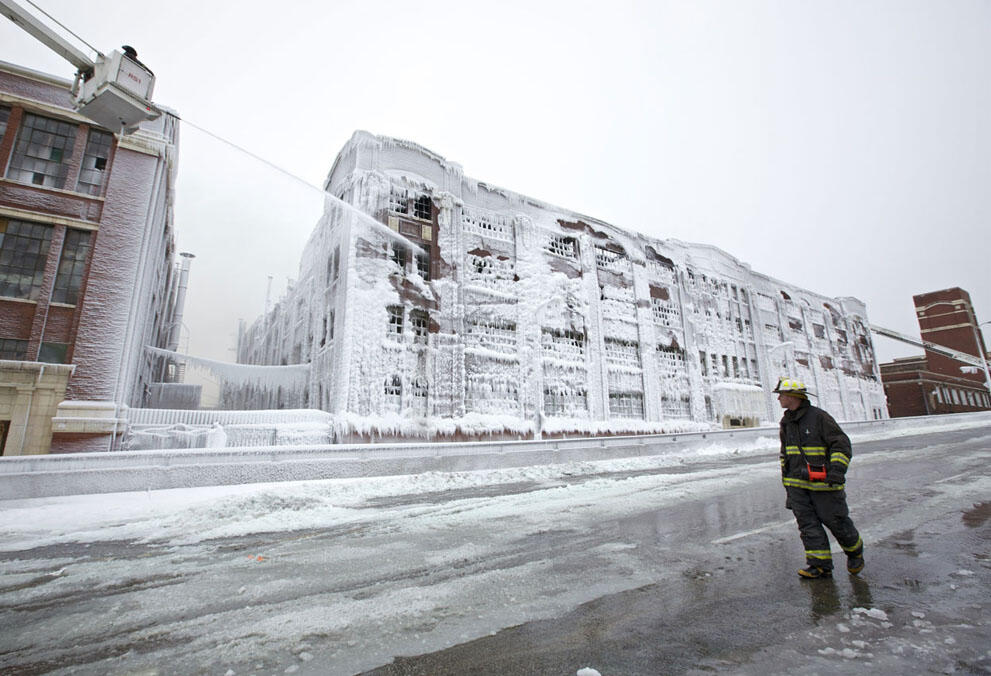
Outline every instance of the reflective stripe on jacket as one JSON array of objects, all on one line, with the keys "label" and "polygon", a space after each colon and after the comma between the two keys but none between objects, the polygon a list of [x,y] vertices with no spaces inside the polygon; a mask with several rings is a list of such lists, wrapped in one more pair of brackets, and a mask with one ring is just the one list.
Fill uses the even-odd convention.
[{"label": "reflective stripe on jacket", "polygon": [[850,440],[829,413],[810,404],[804,399],[802,405],[794,411],[785,411],[780,424],[780,438],[781,442],[780,459],[783,485],[818,491],[843,490],[843,484],[809,480],[806,462],[813,465],[824,465],[831,476],[843,478],[852,456]]}]

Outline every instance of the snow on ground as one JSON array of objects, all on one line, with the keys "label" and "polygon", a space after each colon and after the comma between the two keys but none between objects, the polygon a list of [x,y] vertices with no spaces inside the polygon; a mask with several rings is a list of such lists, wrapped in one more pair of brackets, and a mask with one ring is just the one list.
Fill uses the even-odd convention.
[{"label": "snow on ground", "polygon": [[[617,472],[633,472],[700,461],[715,456],[777,454],[776,442],[769,437],[734,446],[716,444],[678,454],[465,472],[428,472],[414,475],[254,484],[42,498],[0,502],[0,509],[5,515],[0,532],[8,551],[70,541],[79,542],[113,539],[168,540],[185,544],[209,539],[263,532],[291,531],[347,523],[364,516],[355,510],[371,502],[391,497],[461,490],[499,484],[534,483],[551,485],[565,478]],[[520,510],[520,497],[505,506],[510,512]]]},{"label": "snow on ground", "polygon": [[[269,483],[0,501],[0,511],[4,516],[0,534],[8,551],[66,542],[86,542],[111,539],[162,540],[184,543],[263,532],[294,531],[345,523],[365,517],[356,509],[382,498],[476,488],[482,486],[517,483],[553,484],[567,477],[637,471],[709,461],[720,457],[768,455],[768,467],[777,469],[778,440],[771,435],[746,442],[724,441],[665,455],[490,470],[347,479]],[[984,421],[963,421],[938,427],[926,426],[852,434],[855,456],[857,441],[905,436],[917,433],[984,425]],[[508,513],[519,512],[521,497],[504,505]]]}]

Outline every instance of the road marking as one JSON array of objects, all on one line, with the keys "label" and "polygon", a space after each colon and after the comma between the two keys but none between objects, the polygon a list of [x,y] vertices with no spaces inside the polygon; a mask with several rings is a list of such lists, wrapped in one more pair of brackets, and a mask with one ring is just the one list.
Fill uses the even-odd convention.
[{"label": "road marking", "polygon": [[794,520],[788,520],[786,521],[778,522],[759,528],[738,533],[711,541],[711,544],[723,544],[752,535],[794,524]]}]

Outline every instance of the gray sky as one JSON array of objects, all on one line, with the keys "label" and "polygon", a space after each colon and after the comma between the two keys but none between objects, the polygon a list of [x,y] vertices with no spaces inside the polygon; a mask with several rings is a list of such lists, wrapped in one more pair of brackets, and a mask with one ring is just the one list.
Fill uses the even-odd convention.
[{"label": "gray sky", "polygon": [[[407,138],[462,164],[467,175],[646,234],[714,244],[762,272],[827,295],[863,298],[872,322],[918,336],[911,295],[956,285],[970,291],[980,318],[991,321],[991,278],[986,269],[991,201],[991,8],[989,0],[582,2],[432,2],[360,1],[260,3],[180,0],[168,3],[35,0],[103,52],[130,43],[157,76],[155,101],[318,185],[354,129]],[[321,207],[320,196],[183,125],[177,212],[179,248],[196,253],[187,316],[192,353],[229,360],[237,318],[254,319],[263,309],[267,275],[274,275],[273,296],[282,292]],[[0,59],[71,78],[71,67],[4,20],[0,27]],[[875,342],[881,360],[922,352],[877,336]]]}]

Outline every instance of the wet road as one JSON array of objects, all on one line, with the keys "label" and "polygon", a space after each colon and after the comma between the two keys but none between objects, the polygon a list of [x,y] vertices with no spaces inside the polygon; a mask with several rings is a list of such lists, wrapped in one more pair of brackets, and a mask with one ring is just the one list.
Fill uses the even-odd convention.
[{"label": "wet road", "polygon": [[777,477],[775,452],[608,474],[585,474],[370,499],[356,519],[329,528],[272,533],[184,544],[169,542],[64,544],[20,552],[0,552],[0,623],[0,671],[6,673],[278,674],[573,674],[586,665],[604,674],[749,673],[918,673],[991,673],[988,590],[991,586],[991,428],[978,428],[856,443],[849,493],[851,512],[867,543],[867,568],[861,577],[803,582],[794,572],[803,564],[802,547]]},{"label": "wet road", "polygon": [[[669,573],[656,583],[596,599],[559,618],[526,623],[471,642],[431,654],[396,658],[392,663],[364,673],[377,675],[478,674],[573,674],[582,667],[592,667],[604,675],[707,673],[785,674],[790,673],[991,673],[991,495],[988,491],[989,441],[986,430],[860,444],[854,484],[850,491],[851,512],[867,543],[867,568],[859,577],[843,573],[830,580],[804,581],[795,574],[804,563],[794,521],[780,522],[782,493],[760,489],[684,503],[677,508],[603,524],[604,529],[623,533],[648,555],[670,562]],[[844,556],[834,551],[840,570]]]}]

